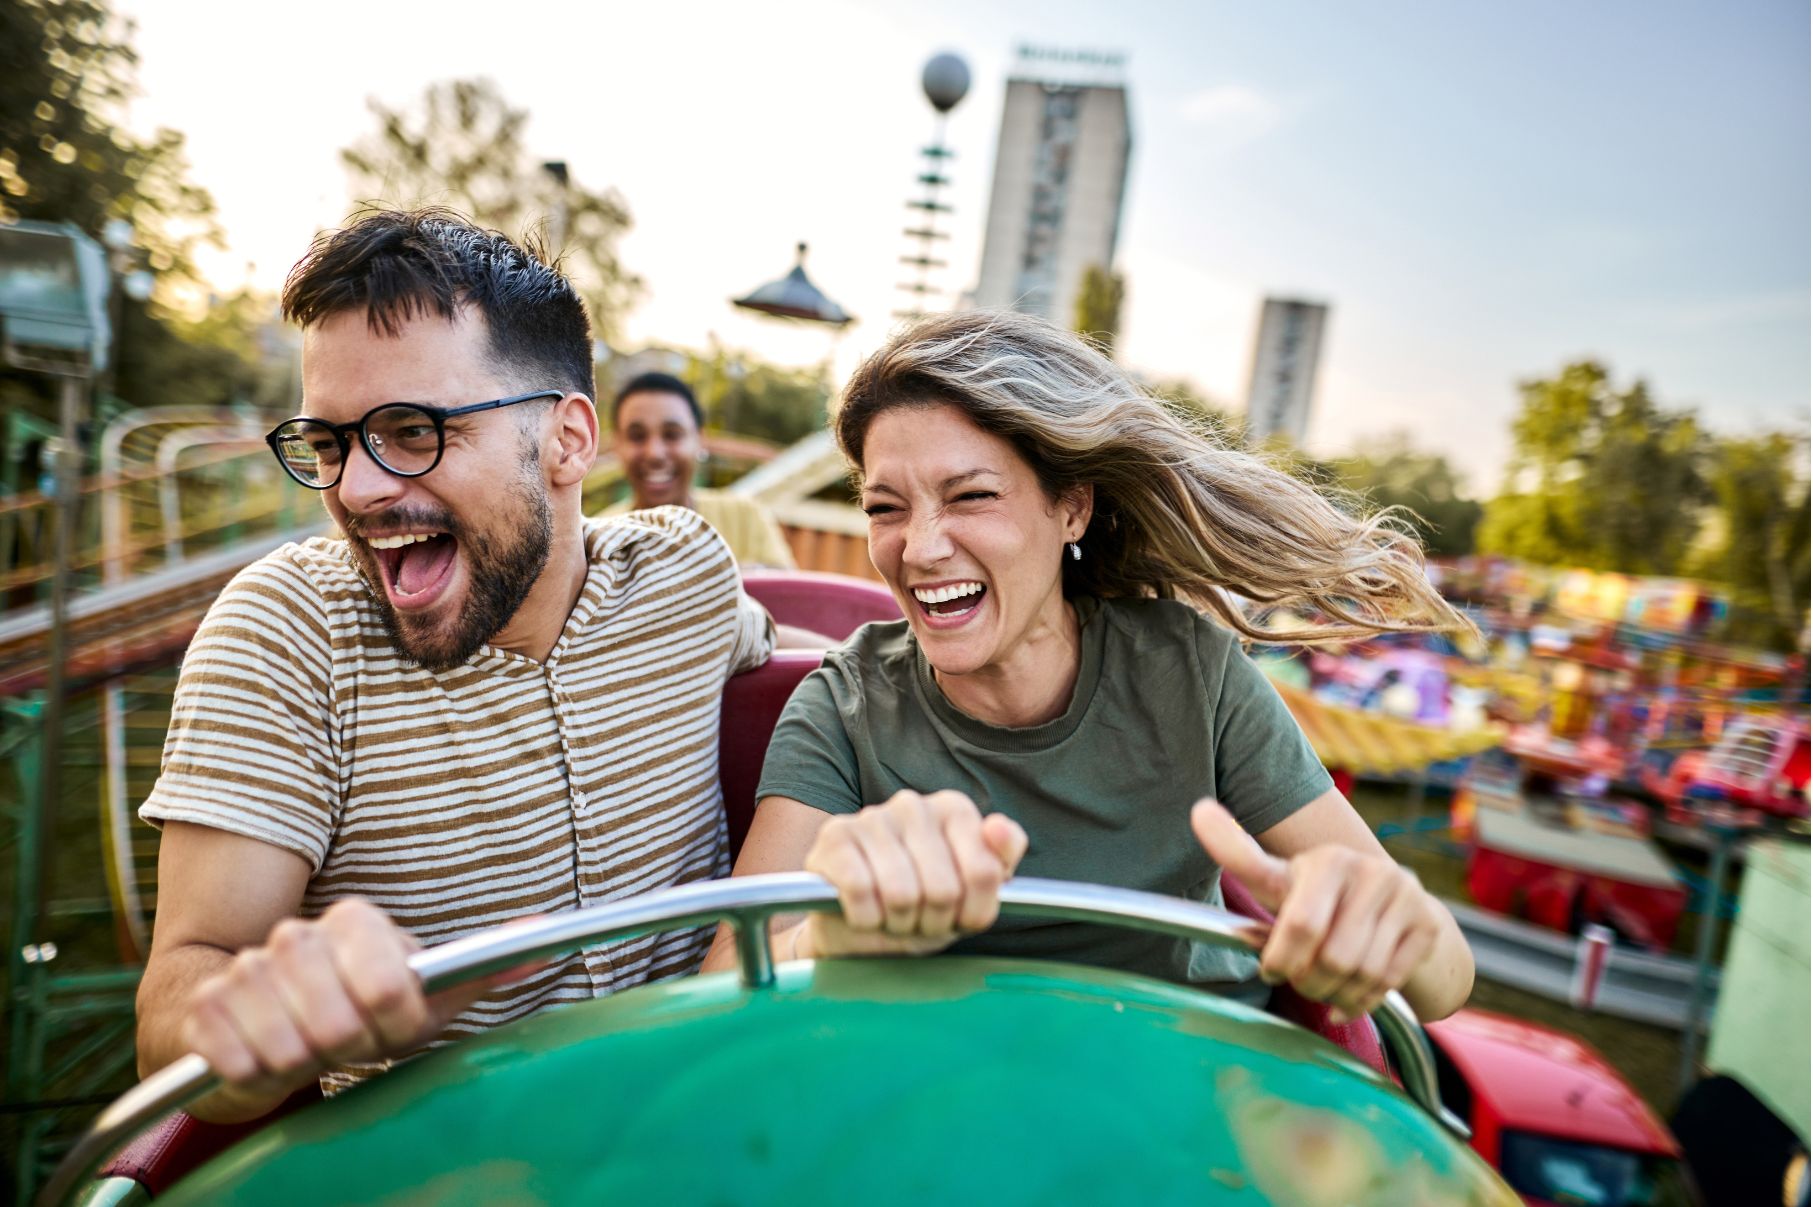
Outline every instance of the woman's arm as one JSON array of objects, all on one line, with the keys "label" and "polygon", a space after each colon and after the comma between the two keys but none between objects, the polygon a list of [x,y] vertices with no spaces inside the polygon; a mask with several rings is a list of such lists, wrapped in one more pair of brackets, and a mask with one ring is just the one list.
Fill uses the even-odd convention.
[{"label": "woman's arm", "polygon": [[1466,1002],[1475,972],[1470,951],[1451,913],[1419,884],[1414,874],[1394,861],[1340,791],[1331,789],[1255,837],[1247,834],[1218,802],[1199,802],[1191,817],[1194,830],[1212,859],[1241,880],[1279,918],[1261,956],[1262,973],[1270,982],[1287,981],[1308,997],[1329,1002],[1348,1018],[1371,1012],[1389,989],[1398,988],[1422,1020],[1445,1018]]},{"label": "woman's arm", "polygon": [[[999,813],[984,817],[966,795],[947,791],[924,795],[902,790],[884,804],[836,816],[789,798],[772,796],[761,799],[733,876],[805,869],[822,875],[838,889],[842,914],[812,913],[802,919],[775,918],[770,933],[780,960],[863,954],[928,954],[942,949],[963,935],[986,929],[995,921],[1000,887],[1025,853],[1027,838],[1017,823]],[[700,971],[719,971],[736,966],[734,934],[726,923],[720,927]]]}]

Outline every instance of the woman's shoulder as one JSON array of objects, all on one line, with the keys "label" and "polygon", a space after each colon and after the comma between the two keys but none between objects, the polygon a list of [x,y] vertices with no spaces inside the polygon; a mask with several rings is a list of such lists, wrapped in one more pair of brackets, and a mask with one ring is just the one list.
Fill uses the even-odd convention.
[{"label": "woman's shoulder", "polygon": [[828,651],[819,671],[859,692],[869,690],[899,690],[910,686],[914,673],[914,649],[908,622],[903,620],[867,623],[861,626],[839,646]]},{"label": "woman's shoulder", "polygon": [[1114,629],[1144,647],[1168,645],[1193,648],[1210,657],[1223,657],[1236,643],[1235,634],[1198,609],[1183,601],[1153,598],[1113,598],[1096,602],[1099,613]]}]

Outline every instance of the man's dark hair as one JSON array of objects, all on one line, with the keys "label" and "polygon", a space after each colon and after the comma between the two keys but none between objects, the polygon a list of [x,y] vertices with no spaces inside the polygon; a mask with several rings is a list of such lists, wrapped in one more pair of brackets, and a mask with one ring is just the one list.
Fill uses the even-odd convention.
[{"label": "man's dark hair", "polygon": [[704,420],[701,408],[691,388],[679,378],[663,372],[645,372],[633,378],[617,392],[612,405],[612,424],[614,429],[617,424],[621,405],[626,398],[636,393],[661,393],[677,395],[686,402],[694,418],[696,426],[703,430]]},{"label": "man's dark hair", "polygon": [[526,248],[499,233],[482,229],[452,211],[436,208],[367,211],[344,229],[321,233],[287,277],[281,301],[284,317],[305,326],[346,310],[364,309],[371,329],[395,338],[406,321],[431,314],[452,320],[460,306],[473,306],[485,321],[491,355],[514,376],[522,389],[556,388],[596,398],[590,328],[583,301],[566,278],[532,245]]}]

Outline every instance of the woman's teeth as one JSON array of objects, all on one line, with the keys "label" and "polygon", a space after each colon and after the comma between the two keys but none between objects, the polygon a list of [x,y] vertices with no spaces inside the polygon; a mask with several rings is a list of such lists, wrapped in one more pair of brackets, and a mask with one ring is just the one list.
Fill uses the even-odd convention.
[{"label": "woman's teeth", "polygon": [[913,588],[913,595],[920,603],[929,605],[948,602],[983,590],[983,585],[978,582],[963,582],[936,588]]},{"label": "woman's teeth", "polygon": [[431,540],[442,534],[436,533],[416,533],[399,535],[369,538],[367,542],[373,549],[393,549],[403,547],[413,543]]}]

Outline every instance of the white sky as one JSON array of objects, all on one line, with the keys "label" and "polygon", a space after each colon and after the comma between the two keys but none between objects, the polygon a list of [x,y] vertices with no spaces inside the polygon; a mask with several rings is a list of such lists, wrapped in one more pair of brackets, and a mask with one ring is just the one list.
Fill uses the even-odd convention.
[{"label": "white sky", "polygon": [[131,121],[185,133],[195,181],[214,193],[232,249],[204,266],[219,284],[274,287],[316,229],[343,218],[350,197],[336,152],[373,129],[365,98],[407,105],[433,80],[489,74],[531,118],[527,143],[539,158],[565,159],[579,184],[617,187],[636,218],[620,254],[649,287],[627,324],[628,339],[702,347],[710,336],[789,364],[817,362],[834,349],[823,333],[780,328],[732,310],[727,299],[783,273],[804,238],[814,281],[862,320],[834,348],[842,369],[886,337],[919,148],[933,127],[917,76],[930,54],[951,49],[968,59],[975,84],[948,127],[956,151],[949,291],[973,285],[1003,88],[1016,43],[1126,51],[1136,139],[1119,266],[1129,279],[1122,357],[1153,376],[1185,376],[1226,403],[1242,400],[1258,303],[1265,292],[1313,295],[1334,305],[1309,445],[1326,453],[1395,427],[1453,458],[1486,492],[1496,488],[1518,381],[1591,353],[1726,430],[1807,426],[1809,387],[1809,127],[1807,6],[1770,0],[1725,8],[1619,0],[1484,7],[1388,0],[1364,6],[1049,0],[994,4],[808,0],[692,4],[325,0],[285,7],[232,0],[118,0],[136,21],[142,92]]}]

